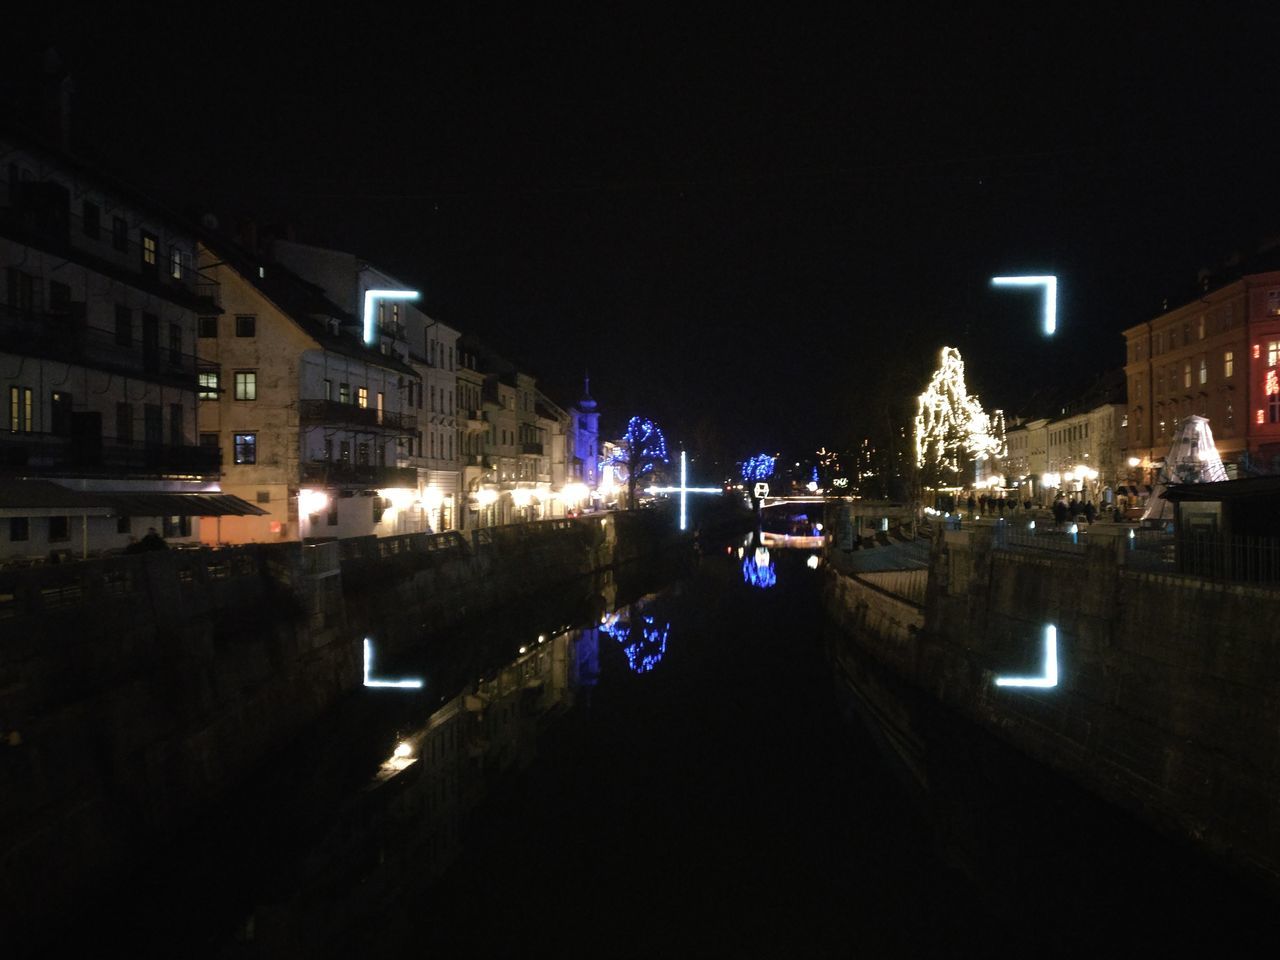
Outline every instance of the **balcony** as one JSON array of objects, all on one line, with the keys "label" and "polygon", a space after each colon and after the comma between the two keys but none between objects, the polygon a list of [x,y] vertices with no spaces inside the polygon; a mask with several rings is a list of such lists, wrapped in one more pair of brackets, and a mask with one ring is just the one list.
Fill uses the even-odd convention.
[{"label": "balcony", "polygon": [[544,445],[539,442],[524,441],[519,444],[521,455],[528,455],[543,456]]},{"label": "balcony", "polygon": [[416,468],[359,464],[341,461],[310,461],[302,464],[302,479],[304,483],[332,486],[357,486],[375,488],[402,487],[417,487],[418,476]]},{"label": "balcony", "polygon": [[[220,312],[220,288],[216,280],[200,272],[190,261],[191,250],[184,246],[175,262],[172,246],[165,245],[164,238],[157,238],[157,246],[146,256],[137,230],[132,230],[119,242],[107,222],[87,226],[80,213],[73,213],[70,192],[64,184],[51,180],[21,182],[18,186],[12,205],[0,208],[0,234],[25,244],[54,253],[91,270],[195,311]],[[10,190],[13,185],[0,178],[3,189]]]},{"label": "balcony", "polygon": [[305,399],[300,402],[300,422],[304,425],[318,425],[335,424],[356,427],[367,427],[372,429],[405,434],[413,432],[418,424],[416,416],[396,411],[382,410],[329,400],[317,399]]},{"label": "balcony", "polygon": [[217,448],[152,444],[107,444],[98,435],[69,436],[33,433],[0,433],[0,474],[20,473],[25,476],[128,477],[216,477],[220,472],[221,454]]},{"label": "balcony", "polygon": [[175,386],[193,392],[196,388],[196,358],[194,354],[174,350],[162,345],[159,324],[143,328],[139,338],[131,328],[122,334],[88,325],[85,304],[70,301],[62,309],[36,311],[0,305],[0,348],[9,353],[58,361],[119,374],[127,377]]}]

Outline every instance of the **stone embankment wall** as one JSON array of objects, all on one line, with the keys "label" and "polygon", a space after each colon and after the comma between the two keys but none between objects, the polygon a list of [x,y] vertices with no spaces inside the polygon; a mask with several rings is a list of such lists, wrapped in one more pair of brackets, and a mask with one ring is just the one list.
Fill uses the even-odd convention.
[{"label": "stone embankment wall", "polygon": [[658,514],[614,515],[473,532],[320,543],[255,545],[214,551],[178,550],[0,572],[0,732],[18,731],[20,746],[0,745],[0,930],[9,918],[43,916],[130,862],[135,848],[150,847],[235,787],[362,682],[362,636],[374,635],[405,651],[433,628],[677,542],[669,518]]},{"label": "stone embankment wall", "polygon": [[[934,545],[925,602],[913,604],[864,579],[831,571],[828,577],[827,603],[847,638],[917,688],[1105,798],[1136,813],[1162,829],[1194,839],[1227,864],[1280,889],[1280,591],[1125,569],[1112,545],[1092,546],[1077,555],[995,548],[989,528],[945,532]],[[1060,682],[1052,689],[996,687],[996,676],[1034,676],[1043,674],[1045,624],[1056,626]]]}]

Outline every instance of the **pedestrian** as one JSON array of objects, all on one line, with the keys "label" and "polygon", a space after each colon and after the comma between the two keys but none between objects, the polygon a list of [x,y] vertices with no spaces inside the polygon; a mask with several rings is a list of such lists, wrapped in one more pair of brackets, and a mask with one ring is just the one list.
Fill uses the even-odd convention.
[{"label": "pedestrian", "polygon": [[140,551],[148,551],[163,550],[167,549],[167,544],[154,527],[150,527],[147,534],[142,538],[138,545]]},{"label": "pedestrian", "polygon": [[1068,505],[1060,495],[1054,502],[1052,509],[1055,522],[1058,526],[1062,526],[1068,516]]},{"label": "pedestrian", "polygon": [[967,499],[968,512],[972,515],[976,513],[977,502],[972,492]]},{"label": "pedestrian", "polygon": [[1085,505],[1084,512],[1087,524],[1091,525],[1097,515],[1097,511],[1092,501],[1088,501]]}]

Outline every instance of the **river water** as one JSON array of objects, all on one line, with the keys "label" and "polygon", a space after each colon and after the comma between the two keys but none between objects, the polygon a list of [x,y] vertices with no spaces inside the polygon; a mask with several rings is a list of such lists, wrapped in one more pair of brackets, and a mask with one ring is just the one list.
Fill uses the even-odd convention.
[{"label": "river water", "polygon": [[[766,563],[749,542],[708,545],[704,552],[566,587],[562,595],[503,612],[428,645],[432,653],[394,668],[430,677],[425,691],[363,690],[345,715],[226,814],[227,829],[187,852],[204,867],[140,887],[146,916],[110,914],[144,954],[185,939],[183,954],[228,957],[585,954],[610,956],[787,955],[1075,956],[1085,953],[1245,950],[1276,935],[1276,904],[1230,880],[1188,848],[1157,836],[904,690],[902,705],[931,747],[927,790],[906,772],[853,692],[834,679],[834,636],[821,611],[820,568],[812,551],[774,550]],[[409,755],[396,761],[390,751],[402,741]]]}]

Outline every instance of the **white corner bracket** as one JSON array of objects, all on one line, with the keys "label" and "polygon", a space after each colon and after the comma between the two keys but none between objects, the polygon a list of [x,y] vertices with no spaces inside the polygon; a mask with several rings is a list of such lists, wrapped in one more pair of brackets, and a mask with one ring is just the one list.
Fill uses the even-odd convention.
[{"label": "white corner bracket", "polygon": [[1010,286],[1017,287],[1040,286],[1044,287],[1043,316],[1043,328],[1046,336],[1052,336],[1056,329],[1057,307],[1057,277],[1050,275],[1044,276],[1022,276],[994,277],[991,282],[993,286]]},{"label": "white corner bracket", "polygon": [[407,678],[393,681],[372,679],[370,675],[372,664],[372,645],[369,638],[365,637],[363,643],[363,654],[364,660],[363,683],[365,687],[373,687],[407,689],[421,689],[424,681],[420,678]]},{"label": "white corner bracket", "polygon": [[1046,625],[1044,630],[1045,650],[1044,675],[1040,677],[997,677],[995,681],[997,686],[1008,687],[1053,688],[1058,684],[1058,669],[1056,627],[1052,625]]},{"label": "white corner bracket", "polygon": [[374,312],[377,301],[382,300],[417,300],[420,295],[418,290],[385,290],[371,289],[365,291],[364,298],[363,321],[363,340],[368,345],[372,345],[375,341]]}]

